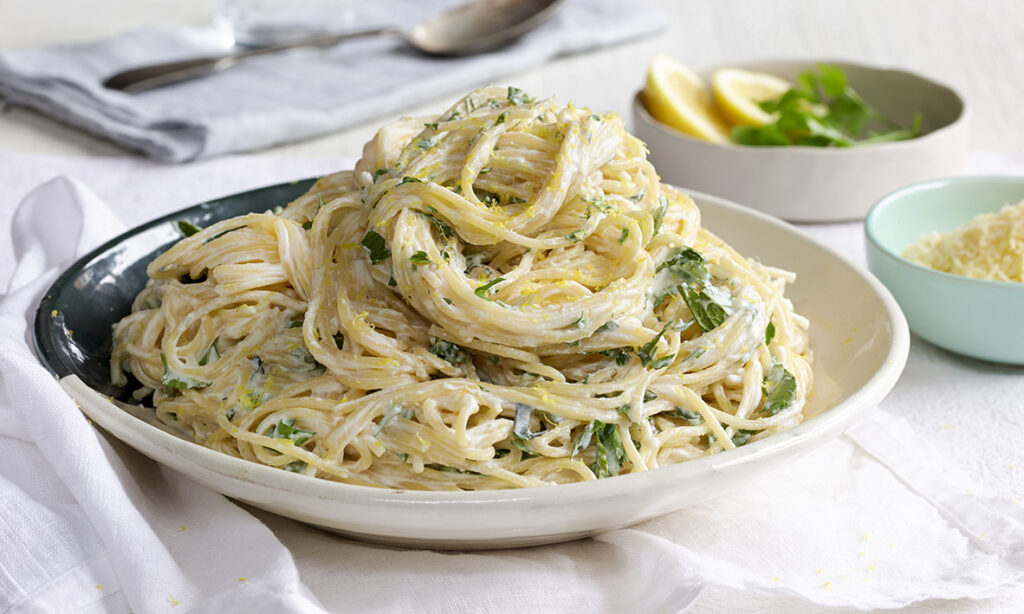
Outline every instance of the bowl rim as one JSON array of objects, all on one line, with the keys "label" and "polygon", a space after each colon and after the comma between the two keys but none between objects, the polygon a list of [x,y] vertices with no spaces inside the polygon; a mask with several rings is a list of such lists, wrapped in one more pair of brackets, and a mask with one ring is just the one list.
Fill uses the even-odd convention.
[{"label": "bowl rim", "polygon": [[912,139],[879,143],[858,147],[815,147],[806,145],[758,146],[735,143],[716,143],[697,139],[655,119],[649,112],[643,102],[643,88],[637,90],[634,96],[634,114],[646,123],[666,134],[697,146],[704,146],[721,150],[738,150],[751,155],[814,155],[818,154],[842,156],[857,155],[865,151],[897,151],[926,144],[965,122],[969,114],[969,101],[949,84],[917,72],[900,67],[875,65],[839,59],[807,60],[809,59],[780,57],[754,60],[742,60],[729,64],[719,64],[697,68],[695,72],[702,75],[724,68],[739,68],[745,70],[753,70],[779,63],[803,63],[811,67],[823,64],[831,64],[843,67],[854,67],[880,73],[895,73],[916,78],[944,89],[960,103],[960,111],[952,121]]},{"label": "bowl rim", "polygon": [[[172,434],[123,410],[104,395],[86,386],[73,372],[63,377],[38,346],[38,335],[34,335],[36,355],[42,365],[57,376],[67,391],[77,390],[96,398],[86,399],[74,398],[91,411],[86,414],[115,435],[126,429],[159,445],[173,454],[179,451],[184,462],[205,472],[282,493],[292,493],[325,501],[342,501],[349,504],[384,504],[398,508],[422,508],[456,502],[483,510],[518,501],[526,501],[542,505],[569,498],[578,501],[597,501],[609,495],[626,496],[658,485],[670,485],[703,473],[714,474],[742,464],[776,456],[808,440],[814,440],[835,429],[844,430],[851,420],[876,406],[864,400],[875,398],[880,402],[892,389],[902,372],[909,354],[910,341],[908,324],[895,299],[886,287],[862,265],[792,225],[768,214],[737,204],[727,199],[693,190],[686,191],[695,201],[730,210],[798,235],[841,261],[874,290],[891,328],[891,341],[877,370],[856,390],[824,411],[775,436],[717,454],[648,471],[617,476],[613,479],[570,483],[551,488],[502,489],[471,491],[427,491],[362,486],[292,473],[225,454]],[[202,207],[215,206],[219,201],[267,188],[258,188],[176,211],[126,231],[77,260],[48,289],[36,312],[36,324],[43,314],[47,299],[60,281],[133,233],[183,216]]]},{"label": "bowl rim", "polygon": [[[870,209],[864,220],[864,231],[867,241],[881,253],[899,264],[909,268],[917,274],[925,274],[948,283],[972,285],[984,287],[998,291],[1024,291],[1024,282],[982,279],[945,272],[930,268],[910,260],[897,253],[878,237],[881,216],[887,210],[898,207],[901,199],[912,194],[944,190],[953,185],[962,185],[1002,183],[1018,184],[1024,189],[1024,175],[985,174],[948,177],[928,180],[907,185],[890,192],[877,201]],[[1001,203],[989,213],[997,212],[1004,206],[1011,203]],[[928,231],[919,231],[919,236]]]}]

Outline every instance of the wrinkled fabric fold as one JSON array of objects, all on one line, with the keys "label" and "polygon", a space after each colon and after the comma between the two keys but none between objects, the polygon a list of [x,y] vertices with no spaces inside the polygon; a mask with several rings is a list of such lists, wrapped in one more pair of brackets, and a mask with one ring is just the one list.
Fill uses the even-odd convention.
[{"label": "wrinkled fabric fold", "polygon": [[[158,159],[177,162],[231,152],[244,151],[323,134],[504,77],[553,58],[630,40],[656,32],[665,25],[664,15],[645,4],[623,0],[567,0],[550,20],[503,48],[477,56],[437,59],[414,53],[405,42],[391,38],[352,40],[328,49],[300,49],[253,58],[216,75],[134,95],[102,88],[102,80],[120,71],[151,63],[222,54],[225,50],[223,33],[216,28],[150,27],[89,44],[0,52],[0,94],[10,103],[34,108],[49,116]],[[397,14],[405,27],[462,1],[448,0],[426,3],[415,0],[389,0],[360,4],[354,29],[394,24]]]}]

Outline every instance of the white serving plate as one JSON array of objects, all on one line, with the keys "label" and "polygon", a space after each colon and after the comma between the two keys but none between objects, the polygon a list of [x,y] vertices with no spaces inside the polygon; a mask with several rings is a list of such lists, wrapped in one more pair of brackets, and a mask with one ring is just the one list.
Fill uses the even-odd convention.
[{"label": "white serving plate", "polygon": [[891,295],[870,273],[779,220],[709,195],[693,194],[703,213],[703,224],[747,256],[797,272],[798,280],[788,290],[798,313],[810,318],[816,388],[807,402],[808,420],[790,430],[730,451],[655,470],[589,482],[530,489],[474,492],[424,492],[381,489],[343,484],[282,471],[210,450],[183,438],[156,423],[148,409],[123,409],[73,375],[62,378],[60,383],[95,423],[152,459],[177,470],[216,491],[274,513],[360,539],[403,546],[454,549],[508,548],[564,541],[636,523],[708,500],[760,477],[833,438],[877,405],[896,383],[907,358],[910,340],[906,321]]}]

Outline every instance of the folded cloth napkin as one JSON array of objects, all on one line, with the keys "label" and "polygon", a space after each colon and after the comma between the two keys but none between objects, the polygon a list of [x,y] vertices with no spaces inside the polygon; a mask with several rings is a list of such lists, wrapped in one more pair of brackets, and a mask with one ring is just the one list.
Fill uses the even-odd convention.
[{"label": "folded cloth napkin", "polygon": [[[557,56],[608,45],[652,33],[665,24],[662,14],[643,4],[624,0],[567,0],[551,19],[506,47],[481,55],[459,58],[432,58],[412,52],[406,43],[391,37],[348,41],[329,49],[301,49],[249,59],[222,74],[132,95],[103,88],[101,82],[116,72],[141,65],[223,53],[223,37],[215,28],[147,28],[91,44],[0,52],[0,94],[11,103],[24,105],[145,154],[168,161],[186,161],[200,157],[259,148],[335,130],[523,70]],[[360,4],[354,29],[385,25],[409,26],[463,0],[381,0]]]},{"label": "folded cloth napkin", "polygon": [[[0,611],[273,612],[367,611],[472,612],[681,611],[709,588],[740,596],[723,608],[753,609],[846,606],[862,609],[898,607],[923,600],[1003,597],[980,607],[1011,612],[1024,596],[1024,509],[1007,495],[1022,496],[1020,481],[980,486],[949,462],[951,448],[964,448],[959,458],[974,457],[1003,465],[1024,461],[1015,437],[973,436],[970,428],[1019,433],[1019,400],[1024,394],[1024,371],[960,360],[915,339],[906,373],[883,406],[843,435],[743,489],[643,524],[570,543],[510,551],[451,553],[385,548],[344,539],[265,512],[241,507],[96,431],[33,356],[28,338],[33,307],[55,276],[79,255],[121,230],[121,221],[138,217],[138,197],[146,195],[148,217],[182,206],[175,187],[206,183],[210,198],[243,187],[243,177],[261,184],[319,172],[322,161],[303,173],[295,161],[282,161],[276,170],[266,160],[231,156],[186,167],[166,167],[140,160],[84,161],[38,156],[0,155],[0,170],[14,168],[0,195],[0,232],[11,232],[15,264],[8,291],[0,296],[0,492]],[[8,195],[28,188],[24,179],[44,175],[42,168],[85,176],[103,190],[109,205],[76,179],[56,178],[30,191],[17,206]],[[859,223],[808,227],[815,235],[825,231],[833,245],[849,251],[862,240]],[[970,414],[964,423],[944,424],[955,413]],[[984,464],[970,473],[986,476]]]}]

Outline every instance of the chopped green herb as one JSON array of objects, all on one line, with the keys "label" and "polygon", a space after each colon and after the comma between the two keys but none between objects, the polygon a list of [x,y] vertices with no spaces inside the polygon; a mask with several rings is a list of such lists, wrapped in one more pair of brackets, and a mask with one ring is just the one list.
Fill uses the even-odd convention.
[{"label": "chopped green herb", "polygon": [[737,143],[756,146],[777,146],[796,145],[822,147],[843,147],[911,139],[920,135],[920,113],[916,114],[912,126],[905,128],[885,117],[865,102],[848,83],[845,73],[838,66],[821,64],[817,71],[802,72],[798,78],[800,85],[791,88],[778,98],[760,103],[761,108],[775,116],[775,120],[762,126],[738,126],[733,129],[732,140]]},{"label": "chopped green herb", "polygon": [[417,147],[423,150],[428,150],[433,147],[435,143],[434,139],[419,139],[417,142]]},{"label": "chopped green herb", "polygon": [[658,395],[652,391],[648,390],[645,390],[643,400],[645,403],[654,400],[658,398]]},{"label": "chopped green herb", "polygon": [[581,328],[586,325],[586,319],[582,313],[579,318],[570,325],[570,327],[575,328]]},{"label": "chopped green herb", "polygon": [[163,386],[175,389],[198,389],[206,387],[211,383],[199,379],[173,372],[169,367],[164,352],[160,355],[164,370],[161,380]]},{"label": "chopped green herb", "polygon": [[571,458],[575,458],[576,456],[590,445],[594,429],[595,421],[585,424],[585,426],[575,441],[571,451]]},{"label": "chopped green herb", "polygon": [[362,240],[361,245],[366,248],[369,252],[371,263],[375,264],[390,257],[391,253],[386,244],[385,240],[382,235],[371,229],[366,234]]},{"label": "chopped green herb", "polygon": [[664,368],[671,364],[674,359],[674,355],[669,355],[659,358],[654,357],[657,349],[657,344],[672,323],[673,322],[669,322],[649,341],[641,347],[636,349],[636,353],[645,367],[656,369]]},{"label": "chopped green herb", "polygon": [[668,207],[668,199],[663,195],[659,195],[656,208],[653,217],[653,224],[654,226],[653,231],[656,236],[659,233],[664,223],[664,218],[667,213]]},{"label": "chopped green herb", "polygon": [[183,219],[172,222],[172,223],[179,233],[186,238],[191,236],[201,231],[201,228],[186,220]]},{"label": "chopped green herb", "polygon": [[475,289],[474,292],[477,296],[484,299],[491,300],[489,297],[492,287],[500,282],[504,281],[504,277],[498,277]]},{"label": "chopped green herb", "polygon": [[595,334],[600,333],[611,330],[614,330],[618,328],[618,324],[613,320],[609,320],[603,324],[595,330]]},{"label": "chopped green herb", "polygon": [[532,449],[529,445],[526,440],[513,436],[510,440],[511,445],[518,449],[528,456],[534,456],[538,453]]},{"label": "chopped green herb", "polygon": [[217,343],[219,339],[218,335],[211,343],[200,358],[199,363],[200,366],[204,366],[212,362],[216,362],[220,357],[217,347]]},{"label": "chopped green herb", "polygon": [[272,426],[265,432],[265,436],[278,439],[287,439],[297,446],[301,445],[307,441],[316,434],[315,431],[309,431],[294,426],[295,422],[295,418],[286,418]]},{"label": "chopped green herb", "polygon": [[625,347],[618,348],[613,348],[599,351],[600,354],[615,359],[616,366],[624,366],[629,363],[630,357],[629,352],[631,348]]},{"label": "chopped green herb", "polygon": [[632,196],[628,199],[634,203],[637,203],[644,198],[645,194],[646,193],[642,191],[638,193]]},{"label": "chopped green herb", "polygon": [[420,214],[425,218],[431,221],[438,233],[443,239],[447,239],[455,235],[453,228],[433,215],[429,214]]},{"label": "chopped green herb", "polygon": [[345,337],[342,332],[338,332],[331,335],[338,349],[340,350],[344,348]]},{"label": "chopped green herb", "polygon": [[665,415],[681,418],[685,420],[692,426],[696,426],[703,423],[703,417],[697,412],[689,410],[677,406],[671,411],[662,413]]},{"label": "chopped green herb", "polygon": [[770,319],[769,323],[766,328],[765,339],[765,346],[770,345],[772,340],[773,340],[776,332],[776,329],[774,325],[773,320]]},{"label": "chopped green herb", "polygon": [[620,235],[618,239],[618,243],[623,243],[629,236],[629,228],[627,227],[622,227],[622,230]]},{"label": "chopped green herb", "polygon": [[454,365],[464,364],[469,360],[469,356],[460,346],[435,337],[431,339],[430,352],[442,359]]},{"label": "chopped green herb", "polygon": [[495,125],[499,125],[504,123],[507,119],[508,113],[506,112],[502,112],[496,119],[494,123]]},{"label": "chopped green herb", "polygon": [[382,168],[376,170],[373,176],[373,179],[374,183],[382,176],[386,174],[389,170],[386,168]]},{"label": "chopped green herb", "polygon": [[707,290],[696,291],[687,284],[679,287],[681,293],[699,327],[705,333],[711,331],[724,322],[728,315],[726,307],[718,303],[708,295]]},{"label": "chopped green herb", "polygon": [[204,241],[204,245],[220,238],[229,233],[240,230],[247,227],[245,225],[233,228],[222,231],[209,238]]},{"label": "chopped green herb", "polygon": [[303,326],[304,322],[303,320],[291,320],[286,327],[288,329],[296,328],[300,328]]},{"label": "chopped green herb", "polygon": [[516,412],[514,421],[513,432],[515,436],[524,440],[532,439],[544,433],[545,429],[534,432],[530,432],[530,421],[532,414],[536,411],[533,407],[520,403],[515,403]]},{"label": "chopped green herb", "polygon": [[425,123],[424,126],[432,130],[437,130],[438,126],[438,122],[431,122],[429,123]]},{"label": "chopped green herb", "polygon": [[425,181],[416,177],[410,176],[404,176],[398,185],[401,185],[409,183],[425,183]]},{"label": "chopped green herb", "polygon": [[526,94],[520,89],[509,85],[507,93],[507,97],[510,102],[515,105],[528,104],[532,103],[533,99]]},{"label": "chopped green herb", "polygon": [[618,427],[614,424],[606,424],[596,419],[593,423],[593,431],[597,439],[597,457],[591,468],[599,479],[618,475],[626,457]]},{"label": "chopped green herb", "polygon": [[395,452],[396,456],[404,463],[408,462],[409,455],[408,453],[400,452]]},{"label": "chopped green herb", "polygon": [[570,241],[574,243],[578,242],[582,239],[583,233],[583,229],[577,230],[565,236]]},{"label": "chopped green herb", "polygon": [[794,376],[780,364],[773,365],[764,379],[762,388],[764,400],[761,412],[770,415],[774,415],[791,406],[796,401],[796,381]]},{"label": "chopped green herb", "polygon": [[748,442],[752,435],[756,434],[758,431],[748,430],[737,430],[731,439],[732,443],[737,447],[740,447],[744,445]]},{"label": "chopped green herb", "polygon": [[423,265],[429,264],[433,263],[425,251],[420,250],[416,252],[409,257],[409,261],[414,265]]},{"label": "chopped green herb", "polygon": [[673,248],[669,257],[658,265],[656,272],[667,270],[676,281],[682,283],[702,285],[706,284],[710,276],[704,265],[705,259],[700,253],[689,247],[683,248]]},{"label": "chopped green herb", "polygon": [[616,408],[617,413],[621,415],[627,415],[630,410],[632,406],[631,404],[625,404]]},{"label": "chopped green herb", "polygon": [[306,461],[296,460],[284,466],[284,469],[291,472],[298,473],[303,473],[307,467]]}]

